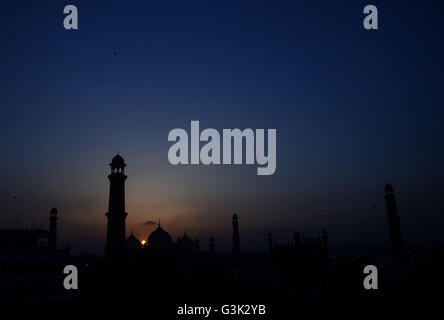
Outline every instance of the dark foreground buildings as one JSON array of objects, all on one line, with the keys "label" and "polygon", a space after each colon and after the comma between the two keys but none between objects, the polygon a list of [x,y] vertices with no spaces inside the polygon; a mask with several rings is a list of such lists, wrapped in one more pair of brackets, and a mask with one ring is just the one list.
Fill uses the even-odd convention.
[{"label": "dark foreground buildings", "polygon": [[44,229],[28,228],[21,229],[17,228],[0,229],[0,300],[9,300],[26,299],[30,300],[59,299],[67,299],[71,297],[70,293],[63,289],[62,284],[64,276],[62,272],[65,265],[69,264],[71,259],[70,254],[70,248],[57,248],[57,229],[56,227],[58,211],[53,207],[50,211],[49,224],[49,231]]}]

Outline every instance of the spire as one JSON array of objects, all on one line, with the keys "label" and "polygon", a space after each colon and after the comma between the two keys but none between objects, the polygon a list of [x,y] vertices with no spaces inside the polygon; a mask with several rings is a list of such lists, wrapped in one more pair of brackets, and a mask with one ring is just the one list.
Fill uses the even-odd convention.
[{"label": "spire", "polygon": [[273,251],[273,242],[274,240],[272,236],[271,232],[268,233],[268,239],[267,237],[268,242],[269,254],[272,255]]},{"label": "spire", "polygon": [[395,261],[397,265],[401,265],[405,262],[404,249],[404,241],[400,225],[400,218],[398,214],[396,202],[396,197],[393,186],[387,183],[384,189],[387,209],[387,218],[389,226],[390,240],[392,251]]},{"label": "spire", "polygon": [[293,234],[293,238],[295,247],[298,247],[301,243],[301,237],[298,231],[296,229]]},{"label": "spire", "polygon": [[238,217],[235,213],[232,218],[232,225],[233,229],[232,240],[233,240],[232,247],[232,253],[234,256],[238,256],[240,253],[240,243],[239,228]]},{"label": "spire", "polygon": [[54,206],[50,211],[50,215],[49,219],[50,223],[49,226],[48,245],[51,250],[56,250],[57,246],[57,210]]}]

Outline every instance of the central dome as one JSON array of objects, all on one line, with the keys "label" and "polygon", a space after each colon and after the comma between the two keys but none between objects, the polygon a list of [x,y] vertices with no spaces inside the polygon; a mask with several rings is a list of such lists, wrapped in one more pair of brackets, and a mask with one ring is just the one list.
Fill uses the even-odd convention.
[{"label": "central dome", "polygon": [[147,240],[148,240],[148,245],[150,248],[157,249],[166,249],[170,247],[171,247],[172,240],[171,237],[168,232],[167,232],[161,228],[160,223],[158,227],[158,228],[150,234]]}]

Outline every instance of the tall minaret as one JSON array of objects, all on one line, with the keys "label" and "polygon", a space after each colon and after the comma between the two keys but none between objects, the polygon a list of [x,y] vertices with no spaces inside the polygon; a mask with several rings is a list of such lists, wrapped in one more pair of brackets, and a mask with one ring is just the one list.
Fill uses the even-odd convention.
[{"label": "tall minaret", "polygon": [[390,238],[392,253],[394,257],[397,264],[404,264],[404,242],[400,226],[400,217],[399,219],[395,198],[394,189],[391,184],[387,184],[384,189],[385,193],[385,197],[387,208],[387,217],[389,225]]},{"label": "tall minaret", "polygon": [[233,234],[233,242],[232,253],[235,257],[236,256],[240,254],[240,241],[239,232],[238,221],[238,217],[235,213],[232,218]]},{"label": "tall minaret", "polygon": [[50,211],[50,215],[49,220],[50,221],[49,226],[48,246],[50,250],[56,250],[57,246],[57,209],[53,207]]},{"label": "tall minaret", "polygon": [[113,260],[117,258],[118,259],[124,257],[126,252],[125,242],[126,238],[125,233],[125,221],[127,214],[125,211],[125,181],[127,177],[124,173],[124,169],[126,165],[123,158],[118,153],[112,160],[110,164],[111,170],[111,174],[107,176],[110,182],[109,201],[109,208],[106,214],[108,222],[107,225],[107,235],[105,251],[107,257]]}]

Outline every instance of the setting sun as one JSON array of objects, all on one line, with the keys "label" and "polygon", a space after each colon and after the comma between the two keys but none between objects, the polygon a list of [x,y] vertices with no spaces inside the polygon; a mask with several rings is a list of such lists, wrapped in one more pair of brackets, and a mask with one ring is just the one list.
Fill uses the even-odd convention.
[{"label": "setting sun", "polygon": [[142,246],[144,246],[146,242],[146,240],[142,240],[141,242]]}]

